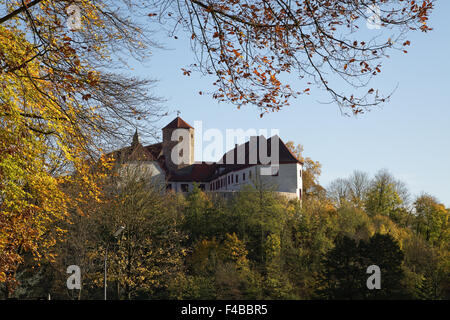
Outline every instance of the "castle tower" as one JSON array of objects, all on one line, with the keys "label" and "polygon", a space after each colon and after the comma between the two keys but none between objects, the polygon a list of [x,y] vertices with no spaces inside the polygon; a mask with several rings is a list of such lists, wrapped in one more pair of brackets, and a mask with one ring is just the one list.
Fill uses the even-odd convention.
[{"label": "castle tower", "polygon": [[194,163],[194,128],[192,127],[179,117],[177,117],[162,129],[163,135],[163,152],[167,166],[170,171],[175,171]]}]

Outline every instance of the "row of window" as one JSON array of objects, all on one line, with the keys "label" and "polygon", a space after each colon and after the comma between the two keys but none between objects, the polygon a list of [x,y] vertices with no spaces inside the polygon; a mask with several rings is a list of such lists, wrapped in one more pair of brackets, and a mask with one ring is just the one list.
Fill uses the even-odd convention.
[{"label": "row of window", "polygon": [[[232,174],[215,181],[210,184],[210,186],[209,190],[212,191],[218,190],[222,188],[228,184],[228,185],[236,183],[239,183],[239,174],[233,175],[235,174]],[[188,192],[189,190],[189,184],[181,184],[181,191],[184,192]],[[199,186],[200,190],[205,191],[205,184],[200,184]],[[248,175],[248,179],[252,179],[252,172],[253,171],[249,170]],[[169,183],[166,188],[167,190],[171,190],[172,189],[172,185],[173,184]],[[246,179],[246,174],[244,171],[242,174],[242,180],[245,181]],[[300,169],[300,177],[302,176],[302,172]],[[278,172],[275,174],[278,175]]]},{"label": "row of window", "polygon": [[[210,184],[210,190],[212,191],[220,189],[225,186],[228,185],[235,184],[239,183],[239,174],[232,174],[215,181]],[[248,179],[252,179],[252,172],[250,169],[248,172]],[[246,174],[244,171],[242,174],[242,181],[246,181]]]}]

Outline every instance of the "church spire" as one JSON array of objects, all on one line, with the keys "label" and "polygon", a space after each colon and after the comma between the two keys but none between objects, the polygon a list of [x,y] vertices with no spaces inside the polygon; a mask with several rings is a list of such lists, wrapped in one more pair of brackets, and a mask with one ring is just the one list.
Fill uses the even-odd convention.
[{"label": "church spire", "polygon": [[134,133],[131,146],[134,148],[135,147],[140,144],[139,139],[138,130],[136,129],[135,133]]}]

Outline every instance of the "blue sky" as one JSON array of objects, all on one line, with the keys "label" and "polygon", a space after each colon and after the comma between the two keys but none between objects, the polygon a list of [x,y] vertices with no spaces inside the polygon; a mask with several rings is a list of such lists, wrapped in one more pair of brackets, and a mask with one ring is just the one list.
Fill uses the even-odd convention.
[{"label": "blue sky", "polygon": [[[305,155],[322,163],[321,184],[325,186],[338,177],[346,177],[355,169],[365,171],[372,175],[384,167],[407,184],[412,194],[417,195],[423,191],[432,194],[450,208],[450,18],[450,1],[437,1],[436,8],[430,18],[430,25],[435,30],[426,34],[419,32],[410,33],[407,38],[412,42],[407,54],[393,53],[390,59],[384,61],[382,72],[373,86],[389,91],[399,85],[390,102],[357,118],[342,116],[337,106],[318,102],[327,100],[327,95],[317,89],[312,89],[312,94],[291,101],[291,105],[276,113],[267,114],[261,120],[257,108],[248,106],[240,110],[230,104],[218,103],[209,96],[199,95],[199,91],[213,90],[213,78],[204,78],[195,74],[190,77],[183,76],[180,69],[194,62],[189,43],[180,31],[178,40],[168,40],[163,33],[155,35],[166,48],[162,50],[153,50],[151,59],[144,65],[136,66],[133,72],[160,80],[154,92],[167,100],[165,104],[172,114],[161,123],[161,127],[176,116],[175,110],[180,110],[182,118],[193,125],[194,121],[203,121],[203,129],[216,128],[225,133],[225,129],[240,128],[274,128],[279,129],[281,138],[285,141],[291,140],[304,146]],[[300,88],[304,88],[304,84],[292,82]],[[196,160],[201,160],[197,151]]]}]

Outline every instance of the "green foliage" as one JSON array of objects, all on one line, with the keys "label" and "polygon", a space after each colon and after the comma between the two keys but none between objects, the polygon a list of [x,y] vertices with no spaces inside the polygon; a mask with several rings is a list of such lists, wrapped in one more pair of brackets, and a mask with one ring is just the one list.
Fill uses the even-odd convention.
[{"label": "green foliage", "polygon": [[426,194],[419,197],[414,204],[417,216],[416,223],[416,227],[417,233],[421,234],[426,240],[435,245],[440,246],[446,243],[450,240],[449,223],[450,212],[433,197]]},{"label": "green foliage", "polygon": [[[366,242],[362,240],[358,243],[356,241],[345,236],[337,239],[335,247],[327,253],[323,263],[323,270],[319,275],[320,286],[317,291],[319,296],[326,299],[392,299],[405,298],[405,292],[403,288],[404,273],[402,268],[403,254],[395,240],[391,236],[376,234]],[[368,276],[366,273],[367,268],[372,265],[377,265],[381,271],[381,289],[377,289],[369,290],[366,285],[366,280]]]},{"label": "green foliage", "polygon": [[371,230],[371,222],[369,217],[363,210],[353,207],[344,207],[337,210],[337,214],[339,218],[337,220],[337,226],[339,233],[359,240],[363,239],[366,240],[370,237]]},{"label": "green foliage", "polygon": [[367,212],[371,215],[381,214],[382,215],[389,216],[397,210],[401,205],[402,201],[395,189],[395,185],[393,183],[386,180],[381,177],[378,179],[374,180],[367,194],[366,204],[365,204]]},{"label": "green foliage", "polygon": [[404,289],[403,285],[404,277],[404,272],[402,267],[404,256],[404,254],[396,240],[390,235],[376,234],[370,238],[368,242],[361,241],[359,245],[360,254],[363,258],[363,267],[374,265],[379,266],[381,271],[381,290],[375,290],[365,291],[365,297],[371,299],[392,299],[409,298],[408,294]]},{"label": "green foliage", "polygon": [[198,276],[194,276],[182,274],[177,277],[173,280],[169,286],[168,291],[168,298],[173,299],[180,299],[201,300],[212,299],[215,295],[216,290],[215,285],[212,279],[208,277]]},{"label": "green foliage", "polygon": [[450,260],[449,251],[434,247],[421,236],[416,234],[405,243],[405,266],[407,267],[408,283],[415,298],[420,299],[437,299],[445,297],[449,297],[450,273]]},{"label": "green foliage", "polygon": [[[50,292],[53,298],[78,299],[102,299],[103,261],[106,245],[117,226],[125,224],[126,228],[119,238],[110,242],[108,257],[108,297],[112,299],[390,299],[450,299],[450,259],[448,235],[448,210],[434,199],[422,196],[415,203],[415,212],[399,203],[391,207],[390,196],[375,197],[380,184],[373,183],[364,188],[365,175],[357,174],[354,178],[352,195],[338,206],[335,201],[326,197],[308,196],[302,203],[284,198],[260,185],[246,187],[231,198],[217,197],[195,188],[186,196],[165,191],[149,185],[143,179],[134,179],[104,186],[102,204],[85,204],[77,209],[90,214],[82,216],[74,210],[70,224],[57,226],[68,230],[65,243],[58,245],[58,255],[55,262],[42,265],[39,270],[31,258],[17,271],[20,283],[15,296],[21,298],[43,296]],[[65,289],[66,266],[77,263],[83,270],[83,286],[80,292],[70,292]],[[381,267],[381,290],[368,290],[366,284],[369,275],[365,272],[370,264]],[[396,187],[385,193],[405,200],[400,188]],[[361,203],[363,198],[368,208],[377,208],[368,212]]]}]

